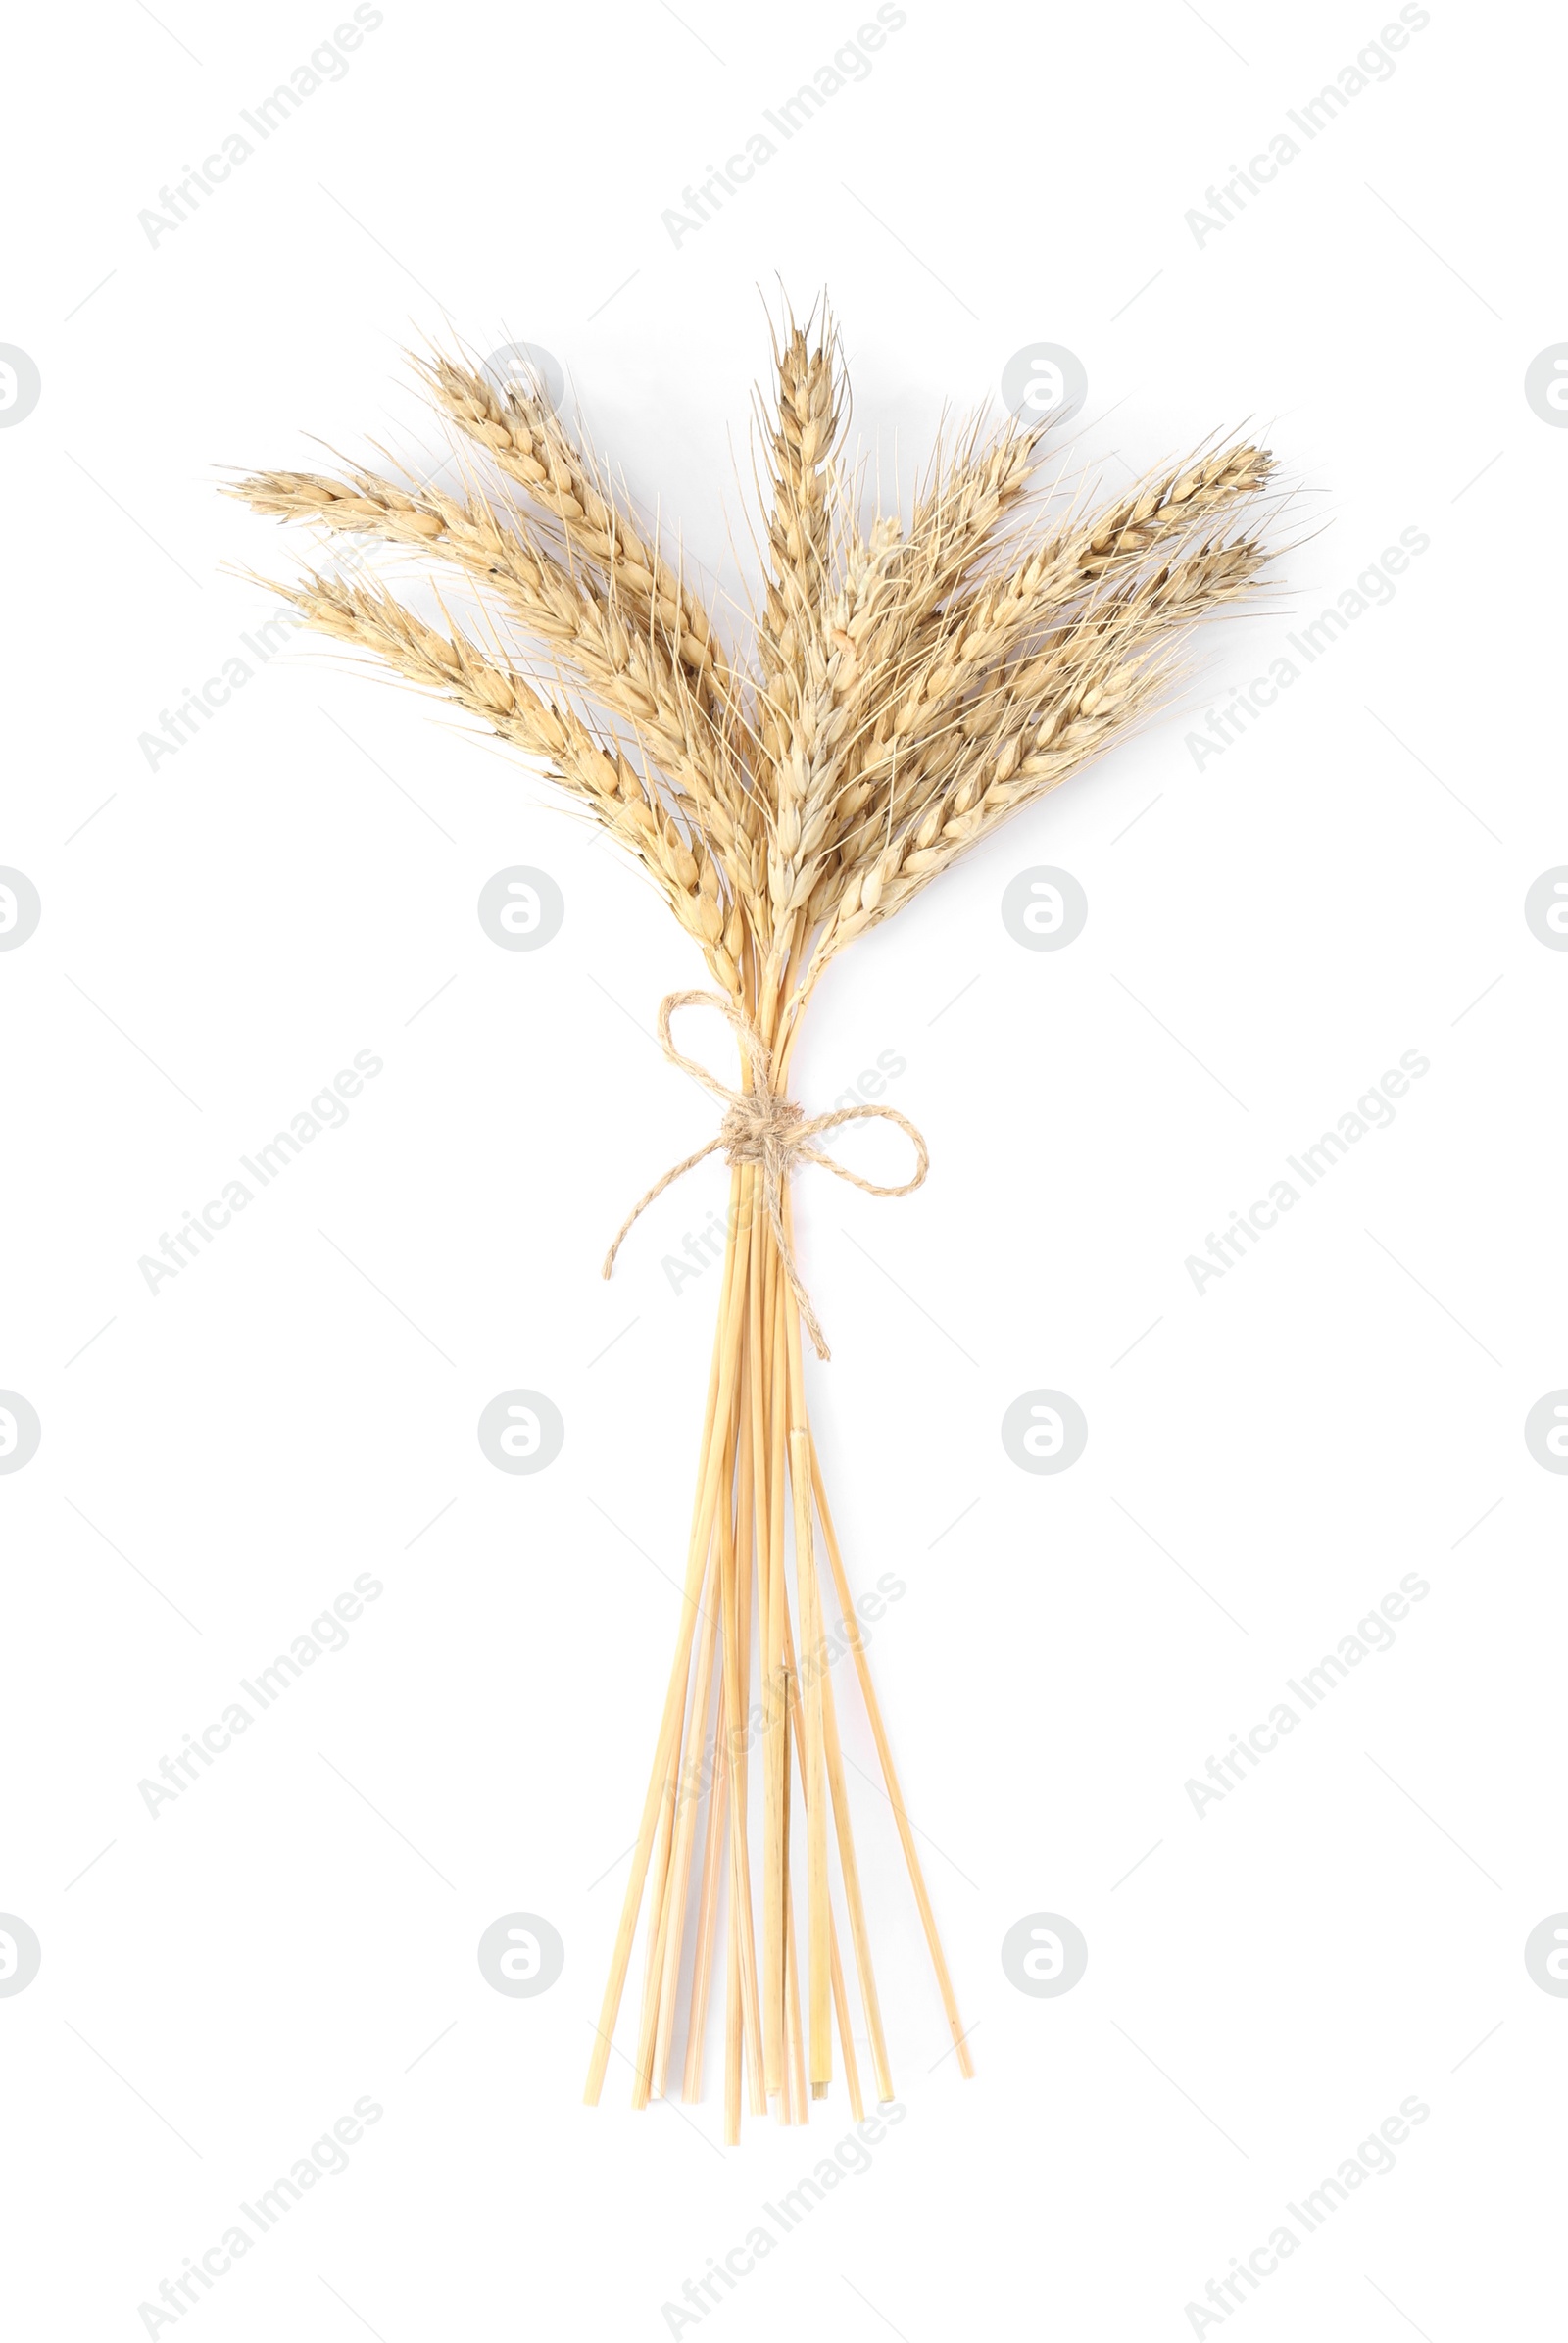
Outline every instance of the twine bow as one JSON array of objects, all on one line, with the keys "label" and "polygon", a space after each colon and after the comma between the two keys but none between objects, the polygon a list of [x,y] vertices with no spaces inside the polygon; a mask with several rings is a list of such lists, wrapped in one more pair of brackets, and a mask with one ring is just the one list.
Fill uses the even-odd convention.
[{"label": "twine bow", "polygon": [[[863,1103],[806,1120],[801,1106],[773,1088],[771,1054],[755,1023],[726,996],[700,990],[669,993],[661,1003],[657,1025],[665,1056],[725,1104],[719,1132],[708,1144],[664,1173],[634,1206],[606,1255],[602,1275],[609,1280],[620,1245],[641,1213],[672,1183],[720,1147],[731,1166],[754,1164],[761,1169],[763,1200],[785,1276],[819,1359],[831,1357],[823,1332],[801,1278],[784,1223],[785,1183],[796,1161],[814,1162],[869,1195],[892,1197],[906,1195],[923,1184],[930,1164],[922,1135],[909,1120],[891,1106]],[[903,1130],[914,1146],[918,1165],[913,1179],[900,1186],[886,1186],[864,1179],[809,1143],[826,1132],[859,1119],[887,1119]],[[672,1011],[691,1005],[713,1005],[734,1026],[751,1072],[751,1090],[731,1090],[703,1065],[678,1052],[669,1032]]]}]

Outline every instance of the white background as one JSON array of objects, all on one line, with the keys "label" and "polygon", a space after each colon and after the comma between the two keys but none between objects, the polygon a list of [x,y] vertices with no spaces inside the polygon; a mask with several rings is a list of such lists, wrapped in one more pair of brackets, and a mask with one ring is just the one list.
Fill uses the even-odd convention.
[{"label": "white background", "polygon": [[[710,1106],[650,1045],[659,997],[705,974],[654,896],[491,746],[300,636],[156,772],[137,739],[241,647],[295,549],[215,491],[219,467],[433,446],[400,353],[423,333],[546,345],[634,489],[731,588],[746,570],[747,404],[781,283],[803,310],[825,281],[841,316],[861,431],[906,484],[943,410],[988,403],[1020,345],[1064,342],[1090,372],[1076,447],[1107,488],[1223,425],[1265,429],[1303,494],[1277,605],[1211,632],[1173,710],[860,944],[821,990],[797,1072],[813,1110],[888,1049],[934,1164],[918,1196],[887,1204],[808,1174],[798,1196],[804,1262],[836,1353],[811,1390],[854,1582],[905,1580],[871,1650],[979,2071],[958,2080],[884,1800],[855,1789],[903,2125],[690,2332],[1146,2337],[1210,2332],[1185,2313],[1412,2093],[1430,2118],[1229,2319],[1257,2337],[1462,2338],[1545,2331],[1561,2196],[1564,2007],[1526,1975],[1525,1935],[1567,1902],[1559,1766],[1564,1484],[1526,1451],[1526,1409],[1568,1380],[1561,1200],[1564,957],[1526,928],[1526,887],[1568,855],[1554,681],[1564,438],[1526,405],[1524,368],[1564,331],[1556,172],[1562,36],[1544,12],[1447,5],[1234,222],[1199,243],[1183,216],[1378,34],[1378,8],[1146,0],[1105,13],[908,6],[906,24],[718,218],[675,246],[660,215],[855,33],[854,7],[617,4],[584,15],[405,5],[179,229],[150,242],[136,216],[330,34],[331,8],[100,5],[14,30],[7,289],[0,332],[41,370],[37,410],[1,437],[10,689],[0,855],[40,890],[38,932],[0,962],[9,1115],[0,1383],[38,1409],[40,1450],[1,1487],[8,1808],[0,1904],[38,1932],[40,1975],[1,2008],[10,2321],[28,2338],[138,2336],[141,2305],[366,2093],[385,2111],[350,2157],[177,2321],[212,2339],[666,2334],[662,2313],[850,2128],[841,2093],[807,2133],[757,2123],[725,2154],[714,2096],[631,2117],[620,2058],[597,2114],[579,2096],[667,1665],[717,1275],[673,1293],[661,1263],[723,1197],[712,1164],[656,1206],[602,1285],[605,1242],[648,1180],[710,1134]],[[362,1049],[385,1061],[351,1112],[156,1296],[136,1264]],[[1198,768],[1183,739],[1409,527],[1431,548],[1240,743]],[[1409,1049],[1431,1072],[1239,1266],[1198,1294],[1183,1264]],[[1397,1633],[1226,1798],[1198,1815],[1184,1786],[1411,1571],[1431,1588]],[[327,1656],[155,1821],[136,1787],[366,1571],[384,1591]],[[474,1440],[481,1405],[518,1384],[555,1397],[566,1445],[537,1479],[497,1474]],[[1006,1403],[1049,1385],[1086,1409],[1088,1452],[1059,1478],[1021,1475],[998,1438]],[[515,862],[552,873],[567,916],[547,950],[502,952],[474,915],[483,881]],[[475,1964],[483,1927],[518,1909],[553,1921],[567,1961],[548,1995],[503,1999]],[[1079,878],[1091,917],[1069,950],[1023,952],[999,917],[1005,882],[1042,862]],[[1002,1974],[1004,1931],[1031,1912],[1070,1916],[1091,1949],[1074,1992],[1029,1999]],[[849,1754],[874,1762],[847,1684]]]}]

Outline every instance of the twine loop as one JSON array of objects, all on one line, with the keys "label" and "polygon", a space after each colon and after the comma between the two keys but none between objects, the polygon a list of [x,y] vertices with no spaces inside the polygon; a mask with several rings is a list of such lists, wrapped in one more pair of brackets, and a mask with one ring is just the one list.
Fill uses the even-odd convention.
[{"label": "twine loop", "polygon": [[[602,1275],[610,1279],[619,1246],[642,1212],[673,1182],[720,1148],[731,1166],[752,1165],[760,1169],[763,1202],[787,1282],[819,1359],[831,1356],[821,1327],[800,1275],[782,1214],[787,1179],[796,1162],[814,1162],[868,1195],[892,1197],[909,1194],[924,1182],[929,1166],[928,1147],[916,1127],[895,1108],[867,1102],[808,1119],[800,1105],[774,1087],[771,1054],[755,1022],[728,997],[704,990],[670,993],[661,1003],[658,1021],[660,1039],[666,1057],[722,1102],[725,1110],[717,1134],[703,1147],[669,1169],[646,1193],[627,1217],[605,1258]],[[918,1166],[913,1177],[902,1185],[882,1185],[861,1177],[811,1143],[828,1132],[857,1120],[888,1119],[906,1133],[914,1147]],[[673,1044],[669,1023],[674,1010],[697,1005],[715,1007],[737,1032],[750,1076],[750,1088],[731,1089],[701,1063],[683,1055]]]}]

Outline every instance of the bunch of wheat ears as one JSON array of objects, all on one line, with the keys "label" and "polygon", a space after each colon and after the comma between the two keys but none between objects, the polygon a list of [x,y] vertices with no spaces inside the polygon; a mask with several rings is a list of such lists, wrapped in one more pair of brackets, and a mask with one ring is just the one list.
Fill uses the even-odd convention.
[{"label": "bunch of wheat ears", "polygon": [[[788,1177],[839,1115],[806,1123],[786,1093],[802,1014],[825,967],[861,932],[889,918],[969,848],[1125,734],[1168,685],[1192,623],[1252,589],[1270,557],[1262,520],[1273,460],[1253,444],[1222,444],[1148,476],[1110,504],[1026,496],[1045,425],[967,426],[935,450],[906,513],[865,514],[866,469],[847,457],[848,393],[841,347],[825,303],[802,328],[788,315],[773,338],[773,380],[758,399],[766,577],[746,663],[726,646],[703,596],[605,465],[567,433],[538,380],[497,388],[482,369],[441,353],[416,363],[455,436],[465,493],[454,496],[366,471],[258,473],[234,490],[260,512],[416,550],[479,590],[484,633],[426,623],[376,583],[315,572],[278,590],[318,628],[456,704],[544,768],[649,874],[704,955],[721,995],[672,996],[660,1014],[667,1049],[672,1007],[713,1000],[741,1036],[741,1069],[718,1139],[732,1166],[728,1236],[676,1649],[586,2086],[595,2103],[603,2085],[644,1899],[648,1902],[632,2103],[666,2093],[687,1928],[694,1927],[682,2091],[699,2097],[712,1979],[725,1962],[725,2133],[739,2140],[742,2105],[799,2123],[832,2079],[835,2030],[852,2113],[863,2114],[856,2033],[830,1872],[830,1829],[878,2100],[894,2090],[870,1952],[830,1666],[824,1553],[960,2071],[973,2067],[871,1678],[808,1420],[802,1327],[827,1355],[793,1256]],[[754,1642],[760,1705],[761,1939],[758,1958],[750,1813]]]}]

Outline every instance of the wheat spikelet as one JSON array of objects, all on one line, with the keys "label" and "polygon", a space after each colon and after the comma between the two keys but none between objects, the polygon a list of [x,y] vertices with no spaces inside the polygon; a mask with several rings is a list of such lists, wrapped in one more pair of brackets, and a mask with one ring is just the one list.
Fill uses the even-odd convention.
[{"label": "wheat spikelet", "polygon": [[372,654],[412,683],[444,695],[528,756],[545,759],[550,771],[655,879],[683,926],[703,948],[710,968],[730,992],[738,991],[738,974],[723,942],[725,923],[718,868],[700,836],[684,833],[647,782],[613,744],[597,739],[564,699],[541,693],[533,683],[492,659],[462,632],[433,629],[377,586],[349,584],[311,572],[296,584],[269,582],[270,589],[297,608],[309,626]]},{"label": "wheat spikelet", "polygon": [[272,471],[242,480],[230,492],[271,516],[311,519],[327,528],[373,535],[389,543],[427,551],[458,565],[480,587],[490,587],[521,628],[569,659],[589,691],[636,730],[665,776],[687,819],[709,831],[721,855],[733,847],[738,784],[732,779],[733,759],[657,631],[642,632],[623,618],[613,600],[600,601],[513,517],[506,519],[479,494],[460,502],[427,490],[408,491],[368,471],[357,470],[349,478]]},{"label": "wheat spikelet", "polygon": [[728,668],[702,601],[671,569],[652,539],[644,536],[623,502],[616,501],[601,467],[570,439],[546,398],[512,381],[498,394],[484,374],[438,351],[419,363],[419,372],[443,413],[483,449],[502,471],[560,523],[566,539],[603,583],[640,622],[656,621],[697,685],[722,698],[728,687]]}]

